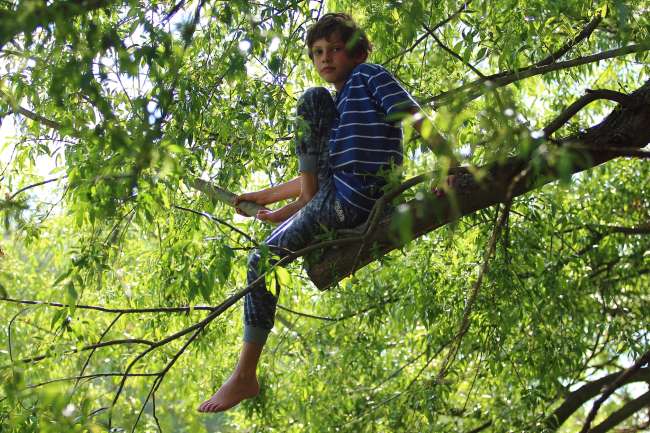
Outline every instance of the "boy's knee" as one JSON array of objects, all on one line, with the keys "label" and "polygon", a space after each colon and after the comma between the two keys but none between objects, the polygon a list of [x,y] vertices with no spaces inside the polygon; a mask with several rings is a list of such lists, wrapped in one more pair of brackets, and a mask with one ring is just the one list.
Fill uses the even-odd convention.
[{"label": "boy's knee", "polygon": [[256,271],[261,257],[260,251],[258,248],[254,248],[256,249],[252,250],[248,257],[247,264],[247,265],[249,269],[254,268]]},{"label": "boy's knee", "polygon": [[299,99],[297,104],[299,108],[318,107],[325,101],[330,102],[332,99],[331,95],[327,89],[323,87],[311,87],[304,92]]}]

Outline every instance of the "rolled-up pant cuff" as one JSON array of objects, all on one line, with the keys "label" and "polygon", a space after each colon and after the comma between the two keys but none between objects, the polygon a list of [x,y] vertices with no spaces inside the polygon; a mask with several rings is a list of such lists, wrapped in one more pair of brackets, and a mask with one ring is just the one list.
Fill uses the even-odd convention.
[{"label": "rolled-up pant cuff", "polygon": [[256,343],[262,345],[264,345],[271,330],[249,325],[244,325],[244,332],[243,341],[248,342]]}]

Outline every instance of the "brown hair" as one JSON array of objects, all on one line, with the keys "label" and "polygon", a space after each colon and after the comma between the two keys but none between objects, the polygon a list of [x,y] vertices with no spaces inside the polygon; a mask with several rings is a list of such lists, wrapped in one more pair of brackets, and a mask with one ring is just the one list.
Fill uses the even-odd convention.
[{"label": "brown hair", "polygon": [[354,21],[350,16],[344,13],[327,13],[320,18],[317,22],[308,29],[306,40],[309,58],[313,60],[313,55],[311,49],[312,45],[319,39],[323,38],[328,39],[333,33],[338,33],[341,39],[346,45],[346,51],[352,56],[356,56],[362,53],[369,54],[372,50],[372,46],[365,33]]}]

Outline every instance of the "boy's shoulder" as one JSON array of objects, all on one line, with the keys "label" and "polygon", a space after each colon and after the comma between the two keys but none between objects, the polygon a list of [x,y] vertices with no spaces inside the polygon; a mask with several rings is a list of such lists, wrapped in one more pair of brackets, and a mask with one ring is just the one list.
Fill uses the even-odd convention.
[{"label": "boy's shoulder", "polygon": [[387,72],[386,69],[379,65],[370,63],[361,63],[354,68],[351,72],[352,76],[359,75],[366,77],[373,76],[379,74],[383,72]]}]

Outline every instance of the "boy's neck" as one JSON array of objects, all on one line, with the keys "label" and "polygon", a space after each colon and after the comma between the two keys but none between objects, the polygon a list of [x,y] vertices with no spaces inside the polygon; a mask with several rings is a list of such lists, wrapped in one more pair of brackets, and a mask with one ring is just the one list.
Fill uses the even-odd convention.
[{"label": "boy's neck", "polygon": [[[341,91],[349,79],[352,74],[352,72],[351,70],[349,75],[343,80],[341,82],[333,83],[336,91],[337,93]],[[359,65],[363,63],[364,62],[360,62],[355,65],[355,68]]]}]

